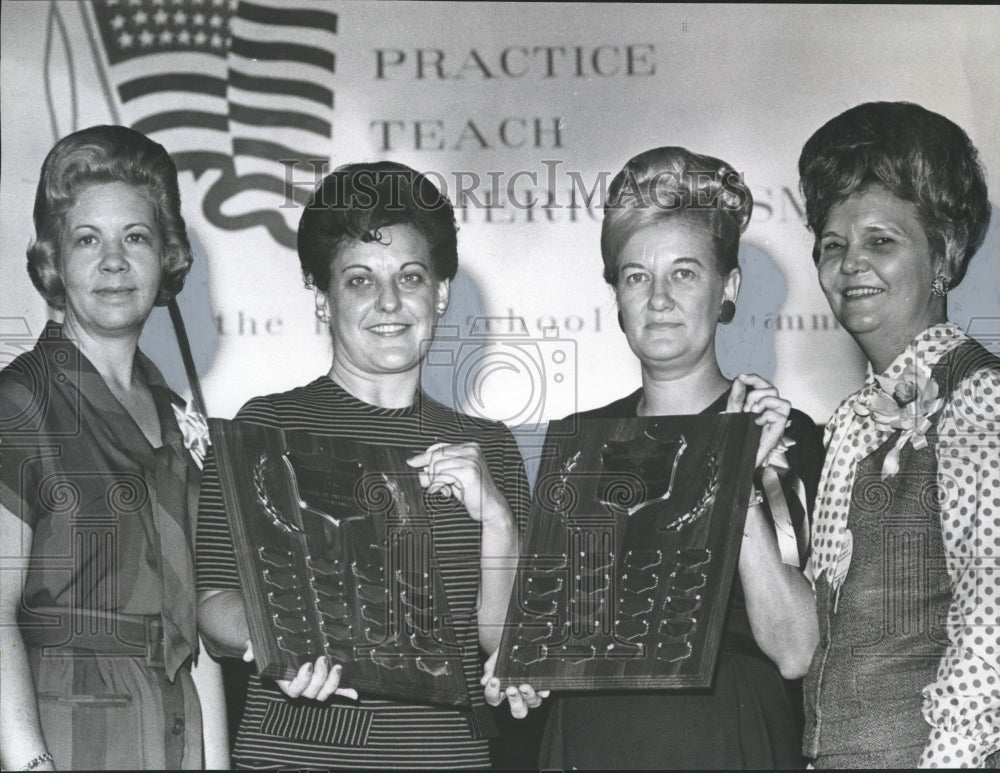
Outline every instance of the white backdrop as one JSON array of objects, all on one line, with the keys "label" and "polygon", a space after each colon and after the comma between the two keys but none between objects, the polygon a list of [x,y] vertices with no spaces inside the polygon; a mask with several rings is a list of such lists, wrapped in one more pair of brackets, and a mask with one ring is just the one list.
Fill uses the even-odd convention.
[{"label": "white backdrop", "polygon": [[[469,407],[515,424],[551,419],[625,395],[639,385],[637,364],[617,326],[612,293],[601,279],[599,200],[589,209],[569,195],[610,178],[631,155],[657,145],[681,145],[725,159],[743,172],[757,202],[741,255],[746,269],[739,315],[720,340],[720,358],[729,373],[750,367],[775,378],[781,392],[820,421],[863,377],[863,362],[851,339],[834,325],[814,275],[797,189],[796,159],[804,141],[822,123],[853,104],[876,99],[916,101],[949,117],[965,128],[981,151],[996,200],[1000,176],[999,10],[988,7],[663,5],[328,2],[318,6],[337,15],[335,30],[299,30],[295,38],[334,52],[329,69],[301,75],[289,64],[261,62],[260,74],[310,81],[333,92],[332,110],[311,112],[290,97],[289,108],[330,123],[329,137],[309,148],[332,164],[385,157],[439,173],[453,196],[464,185],[471,197],[458,212],[461,272],[425,384],[444,400],[454,391]],[[305,383],[329,368],[330,342],[314,320],[312,294],[303,289],[295,253],[258,224],[236,230],[218,223],[247,204],[275,212],[293,229],[300,210],[249,188],[223,202],[214,216],[206,202],[220,171],[181,172],[184,209],[198,260],[182,299],[211,414],[230,418],[248,397]],[[126,104],[97,36],[98,14],[87,2],[3,2],[2,7],[2,181],[0,185],[2,365],[39,331],[48,313],[23,270],[40,163],[58,136],[97,122],[131,122],[138,100]],[[1000,241],[996,223],[952,309],[957,322],[975,327],[988,342],[1000,340],[996,270]],[[155,14],[204,13],[203,26],[210,30],[213,13],[237,8],[221,0],[121,2],[103,10],[134,25],[136,12],[157,35],[178,19]],[[143,343],[182,392],[186,386],[164,320],[157,319]],[[172,152],[210,147],[215,140],[191,126],[151,133]],[[501,349],[492,349],[494,367],[470,390],[468,363],[482,358],[476,330]],[[291,171],[293,183],[306,188],[316,177],[305,163]],[[500,318],[469,329],[480,316]]]}]

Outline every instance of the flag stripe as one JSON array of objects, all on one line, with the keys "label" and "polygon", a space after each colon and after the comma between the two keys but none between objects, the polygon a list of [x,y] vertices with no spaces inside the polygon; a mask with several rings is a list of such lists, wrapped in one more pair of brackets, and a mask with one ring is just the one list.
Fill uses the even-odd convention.
[{"label": "flag stripe", "polygon": [[286,110],[279,111],[263,108],[255,108],[230,101],[229,110],[229,116],[233,121],[255,126],[290,127],[298,128],[326,137],[330,135],[332,128],[330,123],[319,118],[305,114]]},{"label": "flag stripe", "polygon": [[232,69],[229,74],[229,83],[232,87],[254,92],[297,96],[312,101],[319,103],[327,107],[333,108],[333,91],[318,84],[291,79],[254,76]]},{"label": "flag stripe", "polygon": [[228,131],[228,122],[226,117],[218,115],[196,111],[179,110],[165,112],[144,117],[133,122],[132,127],[138,131],[147,134],[172,128],[193,127],[216,130],[224,132]]},{"label": "flag stripe", "polygon": [[257,41],[251,41],[233,37],[231,45],[231,52],[240,56],[244,56],[250,59],[262,59],[272,61],[290,60],[318,66],[332,73],[335,69],[335,56],[333,52],[325,51],[312,47],[289,43],[268,43]]},{"label": "flag stripe", "polygon": [[[234,143],[237,139],[275,144],[284,149],[292,149],[296,151],[295,158],[304,158],[302,151],[308,154],[305,158],[329,157],[328,141],[319,141],[316,135],[296,129],[277,130],[272,127],[257,127],[230,122],[230,133]],[[238,172],[251,171],[244,163],[245,159],[238,153],[233,145],[234,161]],[[277,159],[289,158],[284,152]],[[283,172],[278,171],[279,176],[283,176]]]},{"label": "flag stripe", "polygon": [[139,96],[166,91],[196,92],[209,94],[214,96],[225,97],[226,91],[226,80],[206,75],[197,75],[185,73],[164,73],[138,78],[122,83],[119,87],[119,94],[123,101],[128,101]]},{"label": "flag stripe", "polygon": [[255,77],[277,77],[330,87],[331,83],[330,72],[311,64],[286,60],[277,64],[267,60],[258,61],[230,52],[227,61],[229,72],[240,72]]},{"label": "flag stripe", "polygon": [[210,74],[217,78],[224,78],[226,71],[226,57],[199,52],[179,52],[158,52],[132,58],[113,66],[109,71],[119,84],[129,80],[168,74],[188,74],[193,76]]},{"label": "flag stripe", "polygon": [[[302,205],[311,195],[316,183],[321,180],[323,171],[328,171],[328,159],[296,159],[292,162],[286,155],[279,161],[243,155],[239,159],[239,175],[241,184],[257,175],[274,180],[276,190],[269,190],[273,198],[281,196],[272,206],[283,212],[288,212],[289,201]],[[301,211],[292,213],[289,224],[293,234],[296,230]],[[254,195],[262,195],[256,200],[258,209],[267,199],[258,190]],[[313,170],[317,170],[316,181],[310,180]],[[291,245],[294,250],[295,241],[293,237]]]},{"label": "flag stripe", "polygon": [[[224,167],[230,157],[228,150],[224,153],[211,150],[183,150],[175,152],[170,152],[179,169],[196,170],[196,176],[209,169]],[[167,147],[168,142],[163,142],[164,146]],[[207,141],[202,145],[208,145]]]},{"label": "flag stripe", "polygon": [[337,34],[337,15],[329,12],[300,10],[265,7],[246,2],[242,2],[239,7],[239,17],[257,23],[325,29],[332,33]]},{"label": "flag stripe", "polygon": [[[333,125],[333,112],[327,107],[293,96],[279,96],[275,94],[258,94],[252,91],[245,91],[230,86],[226,94],[230,104],[247,105],[258,110],[269,110],[273,113],[293,112],[309,115],[327,122]],[[278,139],[282,142],[297,147],[307,147],[328,139],[330,135],[324,135],[323,140],[317,140],[317,134],[288,125],[280,127],[269,127],[271,133],[263,138],[271,140]],[[301,139],[278,138],[275,134],[279,132],[300,135]],[[254,134],[260,136],[262,127],[254,127],[249,124],[243,124]],[[238,134],[239,130],[234,130],[234,134]]]},{"label": "flag stripe", "polygon": [[[232,19],[231,37],[246,41],[266,43],[275,42],[286,42],[323,51],[336,51],[337,38],[325,30],[296,27],[288,27],[256,24],[237,16]],[[324,69],[323,75],[327,74]]]},{"label": "flag stripe", "polygon": [[233,147],[235,154],[268,160],[277,162],[283,160],[298,161],[315,158],[316,154],[295,150],[279,143],[256,139],[242,138],[233,138]]},{"label": "flag stripe", "polygon": [[225,98],[197,92],[181,92],[167,91],[138,96],[127,102],[122,103],[124,117],[129,121],[129,126],[134,121],[151,115],[178,110],[199,113],[210,113],[225,119],[227,112],[227,103]]}]

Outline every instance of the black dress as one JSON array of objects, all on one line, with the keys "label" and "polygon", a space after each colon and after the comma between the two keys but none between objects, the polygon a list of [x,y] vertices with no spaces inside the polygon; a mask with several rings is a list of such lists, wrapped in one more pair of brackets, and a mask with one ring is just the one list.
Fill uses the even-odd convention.
[{"label": "black dress", "polygon": [[[805,767],[800,751],[802,708],[800,683],[783,680],[775,664],[760,650],[753,638],[738,571],[734,578],[713,688],[696,690],[609,692],[563,695],[554,699],[542,746],[540,765],[541,769],[786,768]],[[791,468],[805,484],[809,507],[814,499],[823,457],[822,434],[808,416],[793,409],[786,435],[796,442],[786,455]],[[578,418],[616,418],[636,416],[642,389],[602,408],[579,414]],[[721,395],[704,413],[724,412],[728,393]]]}]

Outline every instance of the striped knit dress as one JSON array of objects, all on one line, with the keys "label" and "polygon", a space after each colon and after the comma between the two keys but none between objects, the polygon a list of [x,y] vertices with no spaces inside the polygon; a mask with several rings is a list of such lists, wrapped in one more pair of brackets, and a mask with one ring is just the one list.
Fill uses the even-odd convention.
[{"label": "striped knit dress", "polygon": [[[335,697],[324,703],[289,700],[273,683],[251,676],[244,715],[235,742],[233,761],[243,767],[454,768],[490,767],[487,728],[490,724],[482,692],[476,604],[480,578],[480,527],[460,503],[454,502],[436,513],[432,529],[434,548],[456,632],[462,650],[465,675],[473,705],[472,711],[381,700],[361,695],[358,703]],[[401,409],[385,409],[362,402],[325,376],[289,392],[251,399],[238,413],[237,420],[397,447],[416,452],[436,442],[478,442],[490,472],[522,526],[527,513],[528,489],[521,458],[513,436],[504,425],[457,414],[420,392],[412,406]],[[197,537],[197,581],[199,590],[240,590],[232,542],[227,526],[216,465],[210,453],[203,476]]]}]

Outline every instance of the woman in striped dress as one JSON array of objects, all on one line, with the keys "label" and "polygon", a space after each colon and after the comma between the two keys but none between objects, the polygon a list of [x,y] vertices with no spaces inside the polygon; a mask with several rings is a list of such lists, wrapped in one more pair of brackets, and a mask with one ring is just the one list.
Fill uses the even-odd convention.
[{"label": "woman in striped dress", "polygon": [[[329,667],[323,658],[305,665],[294,680],[277,683],[251,676],[244,715],[235,741],[234,762],[247,767],[290,766],[397,768],[489,767],[488,716],[480,680],[480,651],[490,653],[498,647],[518,551],[518,521],[525,516],[528,494],[522,462],[511,432],[503,425],[458,414],[429,398],[419,387],[420,365],[434,332],[435,321],[447,308],[450,281],[457,272],[456,228],[452,206],[428,178],[401,164],[381,162],[340,167],[317,187],[303,214],[298,231],[298,251],[307,286],[315,287],[318,316],[329,326],[333,341],[333,361],[329,371],[302,388],[250,400],[235,418],[275,427],[423,451],[409,459],[428,491],[446,494],[446,503],[433,514],[433,544],[462,657],[473,708],[464,710],[372,698],[339,688],[340,666]],[[249,636],[215,462],[207,459],[201,500],[197,552],[200,621],[207,641],[221,653],[237,657],[247,649]],[[515,709],[540,701],[528,688],[511,703]]]}]

